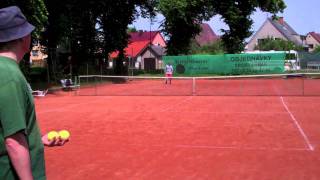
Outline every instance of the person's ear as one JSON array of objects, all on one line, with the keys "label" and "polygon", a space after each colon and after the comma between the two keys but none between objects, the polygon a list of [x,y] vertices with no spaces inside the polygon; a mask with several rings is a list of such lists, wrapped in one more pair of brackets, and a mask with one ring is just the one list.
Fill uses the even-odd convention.
[{"label": "person's ear", "polygon": [[22,48],[24,51],[26,53],[30,51],[30,46],[31,48],[30,44],[31,46],[31,35],[30,34],[22,38]]}]

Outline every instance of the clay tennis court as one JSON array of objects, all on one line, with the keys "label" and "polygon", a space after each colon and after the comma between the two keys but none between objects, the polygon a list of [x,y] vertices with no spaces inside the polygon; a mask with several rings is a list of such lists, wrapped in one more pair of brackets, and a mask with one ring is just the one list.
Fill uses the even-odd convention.
[{"label": "clay tennis court", "polygon": [[[71,141],[63,147],[53,148],[46,148],[46,163],[48,179],[56,180],[107,179],[139,179],[220,179],[253,179],[284,179],[288,180],[319,179],[320,153],[318,148],[320,140],[320,96],[288,96],[266,95],[262,96],[250,95],[235,96],[230,94],[226,96],[126,96],[119,95],[113,96],[80,96],[72,92],[60,92],[35,99],[38,118],[42,132],[53,130],[68,129],[71,133]],[[313,89],[319,89],[320,84],[312,83]]]}]

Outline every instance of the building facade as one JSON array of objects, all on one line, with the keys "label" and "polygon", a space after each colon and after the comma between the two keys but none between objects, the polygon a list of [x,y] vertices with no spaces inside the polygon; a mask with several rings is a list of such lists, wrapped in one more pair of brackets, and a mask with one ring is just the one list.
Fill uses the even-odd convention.
[{"label": "building facade", "polygon": [[31,51],[30,54],[30,61],[31,67],[46,67],[46,64],[48,56],[45,52],[45,50],[44,46],[43,46],[38,43],[38,44],[33,46]]},{"label": "building facade", "polygon": [[309,52],[313,52],[317,46],[320,46],[320,33],[312,32],[311,32],[307,34],[306,39],[306,44],[308,45],[309,51]]},{"label": "building facade", "polygon": [[246,51],[251,51],[255,50],[256,46],[265,39],[269,38],[278,39],[282,39],[284,40],[293,42],[295,45],[300,46],[305,46],[306,44],[304,36],[299,35],[284,19],[283,17],[282,17],[277,20],[271,19],[272,18],[267,18],[266,20],[260,28],[252,37],[249,41],[246,47]]},{"label": "building facade", "polygon": [[[136,32],[130,33],[129,45],[125,49],[125,54],[127,58],[128,56],[128,61],[129,69],[139,69],[149,71],[157,70],[158,69],[162,69],[162,56],[165,55],[165,51],[166,43],[163,37],[159,31],[140,31]],[[110,54],[109,63],[109,68],[113,68],[114,62],[118,56],[118,52],[114,52]]]}]

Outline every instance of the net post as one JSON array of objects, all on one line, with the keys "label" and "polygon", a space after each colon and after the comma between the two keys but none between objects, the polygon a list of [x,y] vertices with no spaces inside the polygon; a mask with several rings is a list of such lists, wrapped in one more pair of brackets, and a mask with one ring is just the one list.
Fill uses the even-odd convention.
[{"label": "net post", "polygon": [[192,88],[192,95],[195,96],[196,94],[196,86],[195,77],[193,77],[192,80],[192,85],[193,83]]},{"label": "net post", "polygon": [[81,94],[80,93],[81,84],[80,79],[81,79],[79,75],[78,77],[79,88],[78,91],[80,92],[77,92],[77,95]]},{"label": "net post", "polygon": [[77,91],[78,91],[77,87],[78,83],[77,76],[74,76],[74,84],[76,88],[76,90],[74,94],[75,95],[77,95]]},{"label": "net post", "polygon": [[94,76],[94,80],[95,88],[95,96],[97,96],[97,87],[98,89],[97,84],[97,78],[98,77]]},{"label": "net post", "polygon": [[302,94],[304,97],[305,93],[305,89],[304,91],[305,87],[305,77],[302,77]]}]

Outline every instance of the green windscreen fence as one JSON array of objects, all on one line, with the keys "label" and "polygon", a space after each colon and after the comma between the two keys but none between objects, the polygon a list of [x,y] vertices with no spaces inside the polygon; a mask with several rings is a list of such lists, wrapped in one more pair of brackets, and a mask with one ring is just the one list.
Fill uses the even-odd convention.
[{"label": "green windscreen fence", "polygon": [[320,67],[320,53],[316,53],[302,52],[298,52],[298,55],[300,62],[301,69],[319,69]]},{"label": "green windscreen fence", "polygon": [[235,54],[213,55],[202,55],[180,56],[164,56],[163,60],[165,64],[171,63],[174,67],[175,71],[175,74],[191,75],[204,74],[266,74],[283,73],[284,71],[285,53],[261,53],[257,54]]}]

